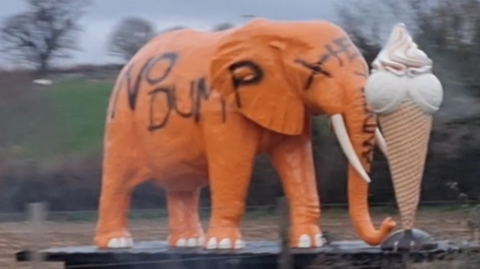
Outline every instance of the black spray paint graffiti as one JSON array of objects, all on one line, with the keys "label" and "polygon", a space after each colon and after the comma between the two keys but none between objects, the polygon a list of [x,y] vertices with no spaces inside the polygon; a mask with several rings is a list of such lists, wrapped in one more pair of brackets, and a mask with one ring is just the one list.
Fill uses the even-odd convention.
[{"label": "black spray paint graffiti", "polygon": [[[125,82],[126,84],[129,106],[131,110],[135,110],[137,96],[141,83],[141,77],[138,75],[134,82],[132,82],[132,74],[133,65],[130,65],[125,72],[118,86],[114,91],[115,93],[113,103],[114,101],[114,106],[111,113],[110,117],[112,120],[115,116],[117,100],[119,95],[121,91],[125,86]],[[144,72],[147,65],[143,65],[140,73]]]},{"label": "black spray paint graffiti", "polygon": [[362,128],[362,132],[368,135],[368,137],[363,143],[364,149],[361,154],[362,158],[366,159],[368,164],[371,164],[373,160],[373,152],[375,145],[375,132],[377,127],[375,114],[373,110],[368,106],[364,93],[364,88],[361,89],[363,98],[363,106],[364,112],[366,116],[363,123]]},{"label": "black spray paint graffiti", "polygon": [[[312,71],[306,81],[304,85],[304,90],[307,90],[311,88],[315,76],[322,75],[326,76],[330,78],[333,77],[331,73],[323,69],[323,65],[327,62],[332,59],[336,59],[341,67],[344,66],[344,60],[339,56],[345,55],[350,63],[357,59],[357,58],[361,56],[358,50],[351,41],[348,37],[344,37],[335,39],[330,43],[324,46],[326,52],[320,56],[315,63],[309,63],[304,60],[300,59],[296,59],[295,63],[298,63]],[[354,71],[355,75],[361,76],[366,78],[368,74],[368,70],[365,70],[359,71]]]},{"label": "black spray paint graffiti", "polygon": [[[148,131],[154,131],[163,128],[168,124],[172,111],[176,112],[180,116],[184,118],[194,118],[195,122],[199,122],[201,117],[201,111],[202,101],[210,100],[209,99],[211,91],[207,86],[205,78],[203,77],[190,82],[189,97],[191,101],[191,108],[187,111],[181,111],[177,106],[176,86],[172,85],[168,87],[157,87],[148,93],[150,96],[150,103],[149,123]],[[168,109],[161,120],[155,120],[154,118],[156,105],[155,104],[156,99],[161,95],[162,94],[166,101]],[[220,102],[222,113],[222,119],[224,123],[226,120],[226,105],[224,99],[221,97]]]},{"label": "black spray paint graffiti", "polygon": [[[351,62],[360,56],[358,52],[355,48],[352,42],[346,37],[335,39],[331,42],[334,44],[327,44],[325,47],[326,51],[327,51],[325,55],[329,57],[334,57],[339,61],[339,65],[343,67],[343,62],[340,56],[340,55],[344,54],[346,55],[349,62]],[[332,48],[332,45],[336,46],[334,47],[336,48]]]},{"label": "black spray paint graffiti", "polygon": [[[147,80],[151,85],[157,81],[162,81],[171,71],[178,57],[176,53],[167,53],[156,57],[150,58],[147,61],[141,68],[139,72],[134,81],[132,81],[132,71],[134,67],[133,63],[128,66],[123,77],[118,85],[119,89],[115,89],[114,104],[115,106],[112,110],[110,117],[113,119],[115,115],[116,105],[119,93],[125,85],[127,89],[129,108],[133,111],[135,111],[137,99],[142,82],[145,75]],[[151,78],[150,73],[153,67],[162,60],[169,60],[169,65],[164,74],[164,76],[157,78]]]},{"label": "black spray paint graffiti", "polygon": [[306,83],[304,85],[303,89],[306,90],[310,88],[312,84],[314,77],[319,75],[323,75],[327,77],[331,78],[332,76],[330,72],[323,70],[323,66],[322,66],[325,60],[324,58],[320,58],[320,60],[312,64],[300,59],[296,59],[298,60],[294,61],[309,69],[311,69],[311,73],[307,79]]},{"label": "black spray paint graffiti", "polygon": [[[237,107],[242,107],[242,104],[240,90],[241,87],[251,85],[255,85],[261,83],[264,77],[264,73],[260,66],[256,63],[252,61],[241,61],[233,63],[229,67],[229,71],[232,78],[232,83],[235,93],[235,99]],[[252,74],[247,77],[237,77],[235,73],[238,70],[244,69],[244,68],[248,69],[249,73]]]},{"label": "black spray paint graffiti", "polygon": [[[132,75],[133,63],[128,67],[119,85],[120,89],[116,89],[114,102],[115,102],[121,89],[126,85],[128,96],[128,101],[131,111],[135,111],[137,98],[143,82],[154,88],[147,93],[150,97],[149,120],[148,130],[153,132],[166,126],[173,112],[184,118],[194,118],[195,122],[199,122],[201,118],[201,112],[202,101],[208,100],[210,96],[211,90],[207,85],[206,79],[203,77],[195,79],[190,82],[189,97],[191,104],[191,108],[187,111],[181,111],[178,106],[177,101],[177,87],[175,84],[167,85],[161,85],[170,75],[178,60],[179,54],[172,52],[168,52],[155,57],[149,58],[141,68],[134,81],[132,81]],[[165,98],[167,110],[160,121],[154,117],[157,108],[155,105],[160,97]],[[222,114],[222,120],[226,122],[226,107],[225,100],[221,97],[220,103]],[[161,74],[154,76],[153,73],[159,64],[166,64],[167,66]],[[114,118],[115,106],[110,117]]]},{"label": "black spray paint graffiti", "polygon": [[[341,67],[345,64],[343,59],[339,56],[345,55],[350,64],[359,57],[361,56],[358,50],[347,36],[342,38],[334,39],[330,44],[326,44],[324,48],[326,52],[319,57],[317,62],[313,63],[308,63],[302,59],[297,59],[296,62],[312,71],[304,84],[304,90],[310,89],[312,85],[315,76],[322,75],[330,78],[334,77],[331,73],[323,69],[323,65],[331,59],[336,59]],[[368,138],[362,143],[363,149],[361,155],[367,162],[368,164],[372,163],[373,154],[372,153],[374,148],[376,124],[374,112],[368,107],[362,88],[363,107],[365,115],[365,118],[362,127],[362,132],[368,135]],[[354,69],[354,75],[360,76],[366,78],[368,77],[368,69],[367,65],[363,65],[365,69],[360,71]]]}]

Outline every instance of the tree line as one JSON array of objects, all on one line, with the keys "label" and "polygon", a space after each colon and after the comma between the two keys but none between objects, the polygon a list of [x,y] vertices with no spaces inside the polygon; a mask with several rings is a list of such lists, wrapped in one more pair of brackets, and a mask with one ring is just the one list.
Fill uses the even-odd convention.
[{"label": "tree line", "polygon": [[[78,44],[79,34],[84,30],[80,24],[80,20],[91,5],[91,0],[24,0],[27,6],[26,11],[11,15],[4,20],[0,29],[0,52],[4,52],[4,57],[9,61],[34,67],[39,75],[43,75],[47,73],[53,61],[72,57],[73,52],[81,50]],[[109,37],[107,49],[109,55],[115,56],[127,61],[147,42],[153,37],[164,32],[186,28],[182,26],[174,26],[158,31],[152,21],[138,16],[126,16],[116,23]],[[212,31],[219,31],[235,26],[229,23],[220,23],[212,28]]]}]

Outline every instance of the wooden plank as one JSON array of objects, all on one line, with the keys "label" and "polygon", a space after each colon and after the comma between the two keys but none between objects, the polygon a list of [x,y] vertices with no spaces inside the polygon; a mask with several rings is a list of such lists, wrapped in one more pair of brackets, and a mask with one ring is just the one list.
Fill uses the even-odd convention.
[{"label": "wooden plank", "polygon": [[44,224],[46,216],[46,207],[44,203],[30,203],[29,206],[29,210],[31,229],[30,238],[31,236],[31,254],[32,256],[30,266],[33,269],[40,269],[43,259],[43,255],[39,252],[45,239],[44,240],[45,229]]},{"label": "wooden plank", "polygon": [[280,217],[279,226],[279,236],[281,243],[281,247],[280,254],[278,260],[278,269],[292,269],[293,267],[292,259],[291,254],[289,243],[290,242],[289,238],[290,222],[289,205],[287,197],[282,197],[278,199],[278,209]]}]

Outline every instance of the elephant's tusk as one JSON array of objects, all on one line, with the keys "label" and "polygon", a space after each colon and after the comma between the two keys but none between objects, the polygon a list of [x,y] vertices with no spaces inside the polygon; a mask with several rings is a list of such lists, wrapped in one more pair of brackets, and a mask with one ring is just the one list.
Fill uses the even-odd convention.
[{"label": "elephant's tusk", "polygon": [[376,128],[375,132],[375,136],[378,146],[386,158],[388,158],[387,149],[387,144],[385,140],[385,139],[382,134],[378,128]]},{"label": "elephant's tusk", "polygon": [[358,157],[355,152],[353,147],[346,129],[343,117],[341,114],[336,114],[331,116],[331,121],[336,135],[344,153],[352,166],[367,183],[371,181],[368,175],[364,169]]}]

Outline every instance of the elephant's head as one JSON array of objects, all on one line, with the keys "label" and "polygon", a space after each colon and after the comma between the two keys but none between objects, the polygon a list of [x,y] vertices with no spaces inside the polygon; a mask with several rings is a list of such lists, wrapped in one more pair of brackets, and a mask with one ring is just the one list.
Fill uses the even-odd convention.
[{"label": "elephant's head", "polygon": [[443,98],[443,91],[441,83],[432,72],[432,62],[425,53],[418,48],[407,31],[404,24],[399,24],[394,27],[389,40],[373,63],[373,70],[366,86],[365,91],[368,103],[372,105],[378,115],[380,125],[388,146],[388,157],[397,200],[404,229],[409,230],[413,229],[413,224],[419,200],[421,183],[428,145],[432,121],[432,115],[438,110]]},{"label": "elephant's head", "polygon": [[257,19],[242,27],[230,30],[221,39],[211,62],[210,73],[213,87],[235,105],[244,116],[269,130],[287,135],[300,135],[304,129],[306,116],[324,114],[330,118],[339,142],[349,162],[348,169],[350,212],[357,234],[368,243],[374,245],[378,244],[389,235],[395,224],[391,219],[384,220],[379,230],[375,229],[370,218],[368,207],[368,174],[371,164],[376,134],[378,139],[382,137],[377,129],[376,116],[366,103],[363,90],[368,78],[368,67],[364,59],[345,32],[336,25],[326,22],[273,22]]}]

